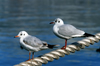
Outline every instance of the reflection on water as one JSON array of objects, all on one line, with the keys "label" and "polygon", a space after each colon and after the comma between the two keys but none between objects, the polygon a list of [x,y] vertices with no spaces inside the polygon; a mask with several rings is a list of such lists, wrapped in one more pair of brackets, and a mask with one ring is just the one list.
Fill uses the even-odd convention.
[{"label": "reflection on water", "polygon": [[[52,26],[54,25],[49,25],[49,23],[58,17],[62,18],[65,22],[73,25],[89,33],[95,34],[99,32],[100,30],[100,10],[99,5],[100,7],[100,1],[98,0],[0,0],[0,65],[3,66],[11,66],[19,63],[24,61],[28,59],[28,51],[24,50],[21,50],[19,47],[19,39],[14,39],[13,37],[19,33],[17,32],[24,30],[28,32],[28,33],[48,42],[49,43],[55,44],[59,44],[61,45],[60,47],[64,45],[64,40],[59,38],[54,35],[52,31]],[[56,65],[61,66],[63,62],[63,64],[71,66],[80,66],[78,65],[85,66],[94,66],[95,64],[98,66],[100,65],[99,61],[100,57],[100,55],[94,51],[100,46],[99,43],[96,43],[96,44],[78,52],[74,53],[70,55],[48,64],[47,65],[47,66]],[[46,50],[38,52],[35,53],[35,57],[46,53],[53,50]],[[80,40],[80,38],[78,38],[69,40],[68,41],[69,44],[76,41]],[[45,66],[44,64],[43,66]],[[59,62],[61,63],[58,63]]]}]

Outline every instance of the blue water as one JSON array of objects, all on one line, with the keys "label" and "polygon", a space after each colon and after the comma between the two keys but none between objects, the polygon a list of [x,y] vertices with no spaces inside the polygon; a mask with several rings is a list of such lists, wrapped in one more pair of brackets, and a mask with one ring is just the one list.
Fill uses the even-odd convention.
[{"label": "blue water", "polygon": [[[71,24],[78,28],[87,32],[88,33],[95,34],[99,32],[100,32],[100,1],[98,0],[0,0],[0,66],[12,66],[20,63],[27,60],[28,58],[28,51],[20,49],[19,38],[14,38],[19,32],[20,31],[24,30],[28,32],[29,34],[37,37],[41,39],[42,40],[46,41],[49,43],[53,44],[57,44],[61,45],[57,48],[61,48],[64,44],[64,40],[57,37],[53,34],[52,27],[53,25],[48,24],[52,21],[54,21],[55,18],[59,18],[58,17],[63,19],[65,23]],[[53,65],[62,66],[100,66],[100,53],[98,53],[97,54],[96,49],[100,47],[100,41],[99,43],[95,43],[95,44],[85,48],[80,51],[76,51],[75,53],[71,53],[71,54],[59,59],[60,60],[55,60],[52,62],[47,63],[49,64],[43,64],[43,66],[55,66]],[[44,54],[54,50],[56,49],[54,49],[46,50],[37,52],[35,53],[35,57],[37,57]],[[68,40],[68,44],[69,44],[80,40],[84,38],[76,38]]]}]

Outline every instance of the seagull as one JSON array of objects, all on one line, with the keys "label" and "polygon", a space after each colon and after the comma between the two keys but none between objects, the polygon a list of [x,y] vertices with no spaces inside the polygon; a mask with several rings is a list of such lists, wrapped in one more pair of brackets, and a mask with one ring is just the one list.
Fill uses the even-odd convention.
[{"label": "seagull", "polygon": [[79,29],[78,29],[72,25],[70,24],[64,24],[63,20],[60,18],[56,18],[55,21],[51,22],[50,23],[50,24],[54,24],[53,29],[54,34],[59,37],[63,39],[65,39],[65,46],[64,46],[60,49],[66,49],[67,44],[67,40],[72,38],[79,37],[89,37],[90,36],[94,37],[94,35],[87,33]]},{"label": "seagull", "polygon": [[41,51],[39,50],[50,49],[48,48],[52,49],[57,46],[59,45],[51,45],[46,43],[48,42],[42,41],[39,39],[35,37],[30,35],[25,31],[20,31],[18,35],[16,36],[15,37],[15,38],[18,37],[20,38],[20,47],[21,49],[25,49],[29,51],[29,61],[30,59],[31,61],[30,56],[32,52],[32,59],[34,59],[34,52]]}]

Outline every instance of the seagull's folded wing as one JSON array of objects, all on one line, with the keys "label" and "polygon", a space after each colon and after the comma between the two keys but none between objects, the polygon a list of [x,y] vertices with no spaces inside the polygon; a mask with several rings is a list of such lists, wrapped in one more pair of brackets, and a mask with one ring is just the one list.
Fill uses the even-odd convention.
[{"label": "seagull's folded wing", "polygon": [[58,32],[60,35],[70,37],[77,37],[82,36],[85,32],[76,28],[73,26],[69,24],[65,24],[65,25],[60,26]]},{"label": "seagull's folded wing", "polygon": [[41,40],[33,36],[29,36],[25,38],[24,38],[23,42],[28,45],[35,47],[39,47],[43,45]]}]

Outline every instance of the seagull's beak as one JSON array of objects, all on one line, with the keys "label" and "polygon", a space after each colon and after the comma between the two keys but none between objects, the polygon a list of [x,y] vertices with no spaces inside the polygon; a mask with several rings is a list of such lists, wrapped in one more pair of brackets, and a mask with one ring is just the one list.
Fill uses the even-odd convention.
[{"label": "seagull's beak", "polygon": [[13,37],[16,38],[20,36],[18,36]]},{"label": "seagull's beak", "polygon": [[50,22],[50,24],[54,24],[56,22]]}]

